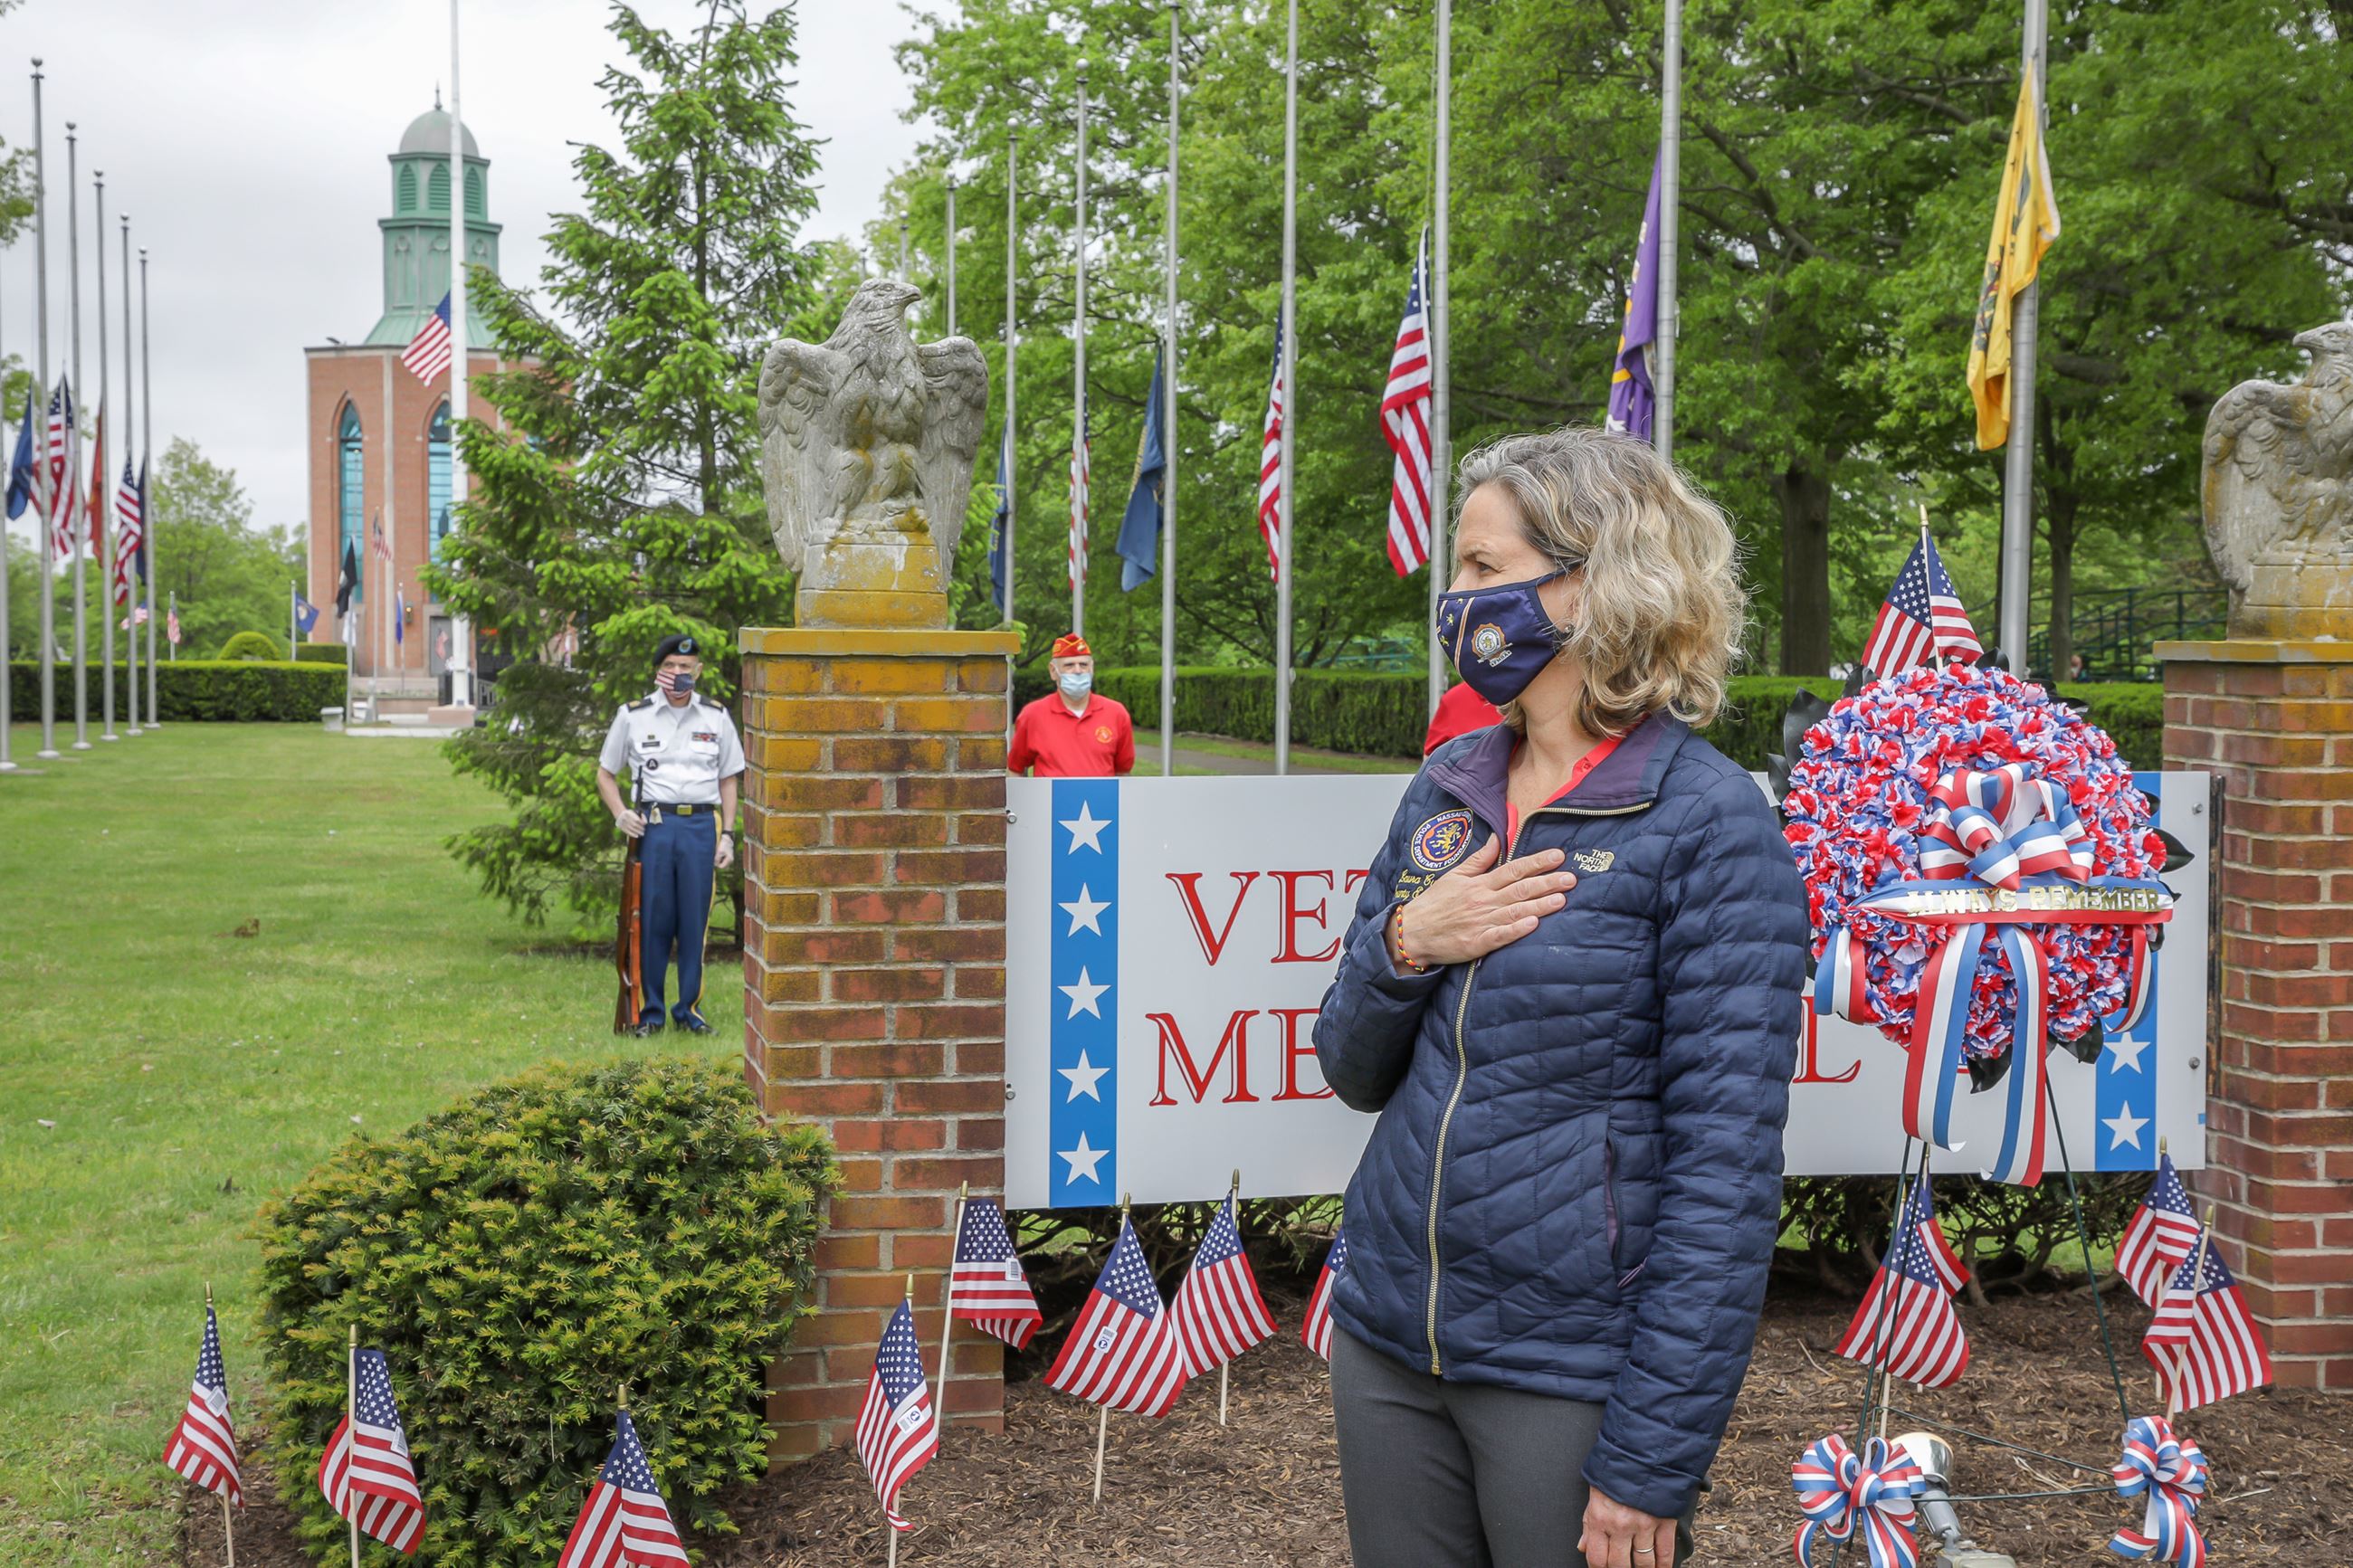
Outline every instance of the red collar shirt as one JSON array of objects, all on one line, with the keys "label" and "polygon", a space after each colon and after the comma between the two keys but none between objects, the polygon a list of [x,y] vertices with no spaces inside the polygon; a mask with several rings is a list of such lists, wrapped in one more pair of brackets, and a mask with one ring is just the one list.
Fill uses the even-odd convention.
[{"label": "red collar shirt", "polygon": [[1021,710],[1015,725],[1007,762],[1009,772],[1046,777],[1098,777],[1127,774],[1134,764],[1134,742],[1131,717],[1122,703],[1092,692],[1083,710],[1074,714],[1058,691],[1035,700]]}]

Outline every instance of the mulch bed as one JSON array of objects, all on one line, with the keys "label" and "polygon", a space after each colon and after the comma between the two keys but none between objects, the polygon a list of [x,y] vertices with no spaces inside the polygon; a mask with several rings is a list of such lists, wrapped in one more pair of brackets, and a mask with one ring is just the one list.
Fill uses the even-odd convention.
[{"label": "mulch bed", "polygon": [[[1089,1503],[1097,1413],[1030,1380],[1009,1387],[1005,1436],[951,1427],[940,1457],[910,1485],[902,1504],[918,1527],[900,1543],[907,1568],[989,1568],[1060,1562],[1197,1568],[1335,1568],[1348,1562],[1324,1365],[1288,1337],[1244,1359],[1232,1376],[1230,1426],[1218,1427],[1214,1384],[1191,1388],[1165,1423],[1112,1415],[1103,1506]],[[1796,1518],[1788,1467],[1810,1440],[1853,1419],[1862,1390],[1860,1369],[1830,1354],[1852,1304],[1788,1292],[1780,1282],[1698,1521],[1701,1563],[1749,1564],[1785,1562]],[[2353,1488],[2353,1401],[2299,1390],[2273,1390],[2190,1414],[2179,1426],[2208,1452],[2216,1485],[2201,1518],[2215,1561],[2233,1567],[2341,1561],[2346,1531],[2323,1496]],[[2100,1467],[2115,1458],[2123,1425],[2087,1299],[2065,1295],[1963,1309],[1975,1355],[1959,1385],[1907,1402],[1939,1421]],[[824,1568],[883,1563],[886,1533],[862,1469],[839,1449],[776,1473],[733,1501],[741,1535],[697,1542],[707,1568]],[[2138,1513],[2113,1495],[1961,1506],[1964,1528],[2027,1567],[2108,1562],[2107,1535]],[[1966,1493],[2035,1491],[2097,1480],[2086,1473],[1955,1437],[1956,1489]],[[238,1533],[239,1568],[305,1568],[266,1477],[255,1476]],[[2147,1313],[2111,1292],[2109,1310],[2134,1414],[2150,1413],[2153,1393],[2137,1348]],[[216,1506],[195,1508],[183,1522],[183,1563],[214,1568],[222,1561]],[[1278,1321],[1295,1326],[1300,1303],[1277,1300]]]}]

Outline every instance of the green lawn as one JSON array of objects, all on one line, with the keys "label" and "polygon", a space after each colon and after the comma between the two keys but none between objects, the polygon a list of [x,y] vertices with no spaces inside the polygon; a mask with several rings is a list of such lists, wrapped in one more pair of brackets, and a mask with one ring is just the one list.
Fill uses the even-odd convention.
[{"label": "green lawn", "polygon": [[[610,1036],[610,963],[560,949],[484,899],[440,846],[448,832],[497,815],[496,803],[471,782],[453,779],[436,742],[332,736],[311,728],[181,724],[104,746],[36,775],[0,775],[0,975],[9,1004],[0,1032],[6,1088],[0,1095],[0,1563],[27,1564],[164,1562],[172,1554],[169,1511],[152,1505],[182,1484],[157,1461],[193,1373],[206,1282],[216,1290],[233,1401],[249,1423],[260,1391],[250,1300],[255,1210],[347,1138],[401,1128],[470,1088],[548,1057],[597,1058],[647,1047]],[[741,989],[723,959],[710,975],[703,1006],[718,1033],[697,1042],[667,1036],[656,1047],[730,1056],[740,1049]],[[37,732],[18,728],[14,756],[32,766]]]}]

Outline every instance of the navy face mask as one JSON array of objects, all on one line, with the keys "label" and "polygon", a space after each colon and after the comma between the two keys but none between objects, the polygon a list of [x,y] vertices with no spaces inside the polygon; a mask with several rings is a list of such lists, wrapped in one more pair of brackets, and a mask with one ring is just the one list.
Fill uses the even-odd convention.
[{"label": "navy face mask", "polygon": [[1537,590],[1566,573],[1555,572],[1540,577],[1498,586],[1445,593],[1438,598],[1435,630],[1463,679],[1481,698],[1499,707],[1516,698],[1556,654],[1562,635],[1544,607]]}]

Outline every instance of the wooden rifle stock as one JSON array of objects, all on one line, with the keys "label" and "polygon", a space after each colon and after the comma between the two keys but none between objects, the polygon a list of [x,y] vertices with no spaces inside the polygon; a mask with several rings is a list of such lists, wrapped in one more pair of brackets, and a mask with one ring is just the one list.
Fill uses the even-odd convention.
[{"label": "wooden rifle stock", "polygon": [[642,836],[629,839],[622,874],[614,960],[618,980],[614,1031],[617,1035],[629,1033],[637,1026],[642,990]]}]

